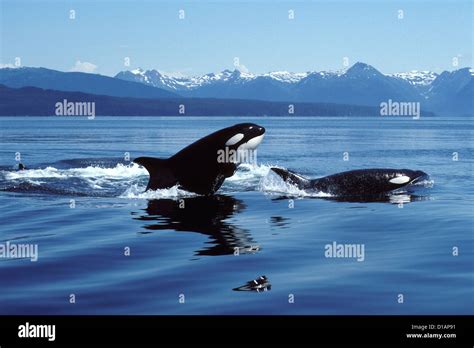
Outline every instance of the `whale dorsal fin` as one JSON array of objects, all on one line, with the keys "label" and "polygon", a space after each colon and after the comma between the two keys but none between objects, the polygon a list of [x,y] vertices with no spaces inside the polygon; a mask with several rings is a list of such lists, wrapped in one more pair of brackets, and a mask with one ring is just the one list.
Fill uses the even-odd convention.
[{"label": "whale dorsal fin", "polygon": [[147,187],[147,191],[149,189],[155,190],[158,189],[169,188],[177,184],[178,180],[170,167],[167,159],[161,159],[150,157],[141,157],[134,159],[133,163],[134,162],[146,168],[149,173],[150,177]]},{"label": "whale dorsal fin", "polygon": [[273,167],[272,166],[271,170],[281,177],[283,180],[297,186],[298,188],[303,189],[307,187],[310,183],[310,180],[294,172],[285,169]]}]

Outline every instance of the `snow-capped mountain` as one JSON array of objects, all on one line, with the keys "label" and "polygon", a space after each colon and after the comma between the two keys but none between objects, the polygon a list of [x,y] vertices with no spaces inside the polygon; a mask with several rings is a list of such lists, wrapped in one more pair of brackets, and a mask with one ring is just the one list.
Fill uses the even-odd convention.
[{"label": "snow-capped mountain", "polygon": [[[224,82],[245,83],[260,78],[265,78],[286,84],[294,84],[299,82],[309,76],[317,76],[323,78],[339,77],[347,72],[345,71],[332,72],[327,71],[296,73],[285,71],[278,71],[266,73],[258,75],[244,72],[237,70],[225,70],[219,73],[211,73],[200,76],[179,77],[168,75],[157,70],[144,70],[140,68],[129,71],[123,71],[114,76],[120,79],[143,83],[173,91],[188,90],[194,89],[214,83]],[[423,71],[411,70],[413,71],[389,74],[385,74],[385,76],[396,78],[406,81],[415,86],[428,86],[440,75],[431,71]],[[379,72],[369,65],[361,63],[356,64],[364,64],[359,71],[364,75],[377,75]]]},{"label": "snow-capped mountain", "polygon": [[138,82],[150,85],[154,87],[163,88],[174,91],[184,89],[188,89],[199,83],[195,78],[169,76],[165,74],[163,74],[157,70],[148,70],[146,71],[140,68],[129,71],[125,71],[121,72],[114,77],[116,78],[129,81]]},{"label": "snow-capped mountain", "polygon": [[309,72],[303,73],[293,73],[286,71],[276,71],[274,72],[266,73],[259,76],[264,77],[265,77],[284,83],[296,83],[308,76]]},{"label": "snow-capped mountain", "polygon": [[265,78],[283,83],[296,83],[307,76],[309,73],[292,73],[285,71],[272,72],[259,75],[243,72],[237,69],[233,71],[229,70],[225,70],[219,73],[211,73],[199,76],[179,77],[168,75],[158,70],[144,70],[140,68],[129,71],[123,71],[117,74],[115,78],[152,85],[152,86],[165,89],[172,91],[183,91],[196,89],[200,87],[210,85],[210,84],[231,82],[236,84],[249,82],[259,78]]},{"label": "snow-capped mountain", "polygon": [[[422,103],[422,108],[433,111],[440,110],[444,112],[451,110],[458,112],[469,112],[469,101],[465,101],[472,84],[472,69],[466,68],[440,74],[429,71],[413,71],[402,73],[384,74],[368,64],[359,62],[344,71],[314,71],[299,73],[280,71],[258,74],[253,74],[237,70],[225,70],[219,73],[212,73],[200,76],[186,77],[172,76],[156,70],[146,70],[140,69],[120,72],[115,78],[146,84],[179,94],[185,97],[251,99],[274,101],[313,102],[376,106],[389,99]],[[453,83],[462,91],[457,99],[452,96]],[[449,105],[455,100],[459,106]]]},{"label": "snow-capped mountain", "polygon": [[[474,115],[472,103],[474,92],[474,83],[473,68],[464,68],[439,74],[425,71],[412,71],[408,73],[384,74],[373,67],[363,63],[357,63],[344,71],[328,72],[324,71],[297,73],[283,71],[255,74],[237,70],[230,70],[193,77],[175,76],[155,70],[138,69],[121,72],[114,78],[93,74],[87,74],[72,72],[67,73],[43,68],[0,68],[0,85],[16,88],[29,86],[60,91],[70,91],[121,97],[142,98],[188,98],[235,99],[272,102],[297,103],[301,109],[304,103],[325,103],[359,106],[379,107],[381,102],[389,100],[421,103],[421,109],[441,114],[466,115]],[[251,103],[255,106],[260,102]]]},{"label": "snow-capped mountain", "polygon": [[[225,70],[219,73],[212,73],[200,76],[180,77],[165,74],[157,70],[144,70],[140,68],[133,70],[120,72],[115,77],[120,79],[143,83],[173,91],[178,91],[195,89],[205,85],[216,83],[228,82],[241,83],[249,82],[259,78],[265,78],[286,84],[295,84],[310,76],[317,76],[323,78],[328,78],[339,77],[350,70],[334,72],[327,71],[296,73],[285,71],[278,71],[266,73],[258,75],[244,72],[237,70]],[[431,71],[423,71],[411,70],[413,71],[389,74],[385,74],[385,76],[396,78],[409,82],[412,86],[428,86],[440,75]],[[380,73],[374,68],[369,65],[361,63],[356,63],[355,66],[360,65],[360,69],[355,69],[359,75],[374,76]],[[352,69],[352,78],[357,78],[354,75],[354,69]]]},{"label": "snow-capped mountain", "polygon": [[0,69],[0,85],[16,88],[27,87],[36,87],[46,89],[65,91],[78,92],[112,96],[117,97],[148,98],[172,98],[180,95],[154,87],[145,83],[136,83],[131,80],[127,81],[97,74],[78,72],[65,72],[39,67],[21,67],[15,68],[7,67]]},{"label": "snow-capped mountain", "polygon": [[390,74],[386,75],[389,76],[402,79],[406,81],[415,86],[427,86],[431,84],[438,76],[438,74],[434,72],[430,71],[421,71],[413,70],[409,72],[405,72]]}]

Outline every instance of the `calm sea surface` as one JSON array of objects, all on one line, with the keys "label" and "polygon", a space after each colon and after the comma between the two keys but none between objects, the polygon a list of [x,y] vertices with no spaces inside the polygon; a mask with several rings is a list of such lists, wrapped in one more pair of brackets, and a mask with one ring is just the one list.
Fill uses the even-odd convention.
[{"label": "calm sea surface", "polygon": [[[0,257],[0,314],[474,314],[473,176],[473,119],[435,117],[416,120],[404,118],[251,118],[97,117],[94,121],[83,118],[23,117],[1,117],[0,122],[0,247],[13,244],[32,244],[38,247],[38,260]],[[190,143],[220,128],[247,121],[263,125],[268,132],[258,150],[258,165],[242,165],[213,198],[194,196],[175,188],[144,193],[148,177],[146,170],[129,162],[126,157],[150,156],[168,157]],[[377,167],[418,169],[430,173],[430,180],[408,192],[402,192],[381,202],[350,202],[319,194],[309,196],[282,183],[280,179],[268,172],[271,165],[290,168],[312,178],[352,169]],[[334,243],[364,246],[363,261],[353,257],[325,258],[326,245]],[[28,170],[15,171],[17,151]],[[245,285],[261,276],[266,276],[260,287]]]}]

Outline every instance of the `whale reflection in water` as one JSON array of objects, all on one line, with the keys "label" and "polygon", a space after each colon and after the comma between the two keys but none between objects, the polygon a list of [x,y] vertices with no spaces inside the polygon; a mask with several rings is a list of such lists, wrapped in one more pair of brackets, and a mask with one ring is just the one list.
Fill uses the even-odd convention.
[{"label": "whale reflection in water", "polygon": [[[396,204],[400,205],[420,201],[424,201],[429,200],[432,198],[428,195],[415,194],[407,192],[395,192],[393,193],[382,194],[374,195],[363,195],[341,196],[322,196],[306,197],[308,198],[350,203],[381,203]],[[291,195],[280,195],[272,199],[276,201],[290,199],[296,197]]]},{"label": "whale reflection in water", "polygon": [[247,282],[243,285],[233,289],[235,291],[249,291],[262,292],[271,290],[271,285],[268,279],[265,275],[263,275],[253,280]]},{"label": "whale reflection in water", "polygon": [[248,230],[238,227],[228,221],[232,216],[243,211],[246,207],[242,201],[226,195],[215,195],[211,196],[200,196],[178,199],[180,200],[167,199],[149,200],[144,214],[131,213],[137,215],[134,219],[148,222],[142,227],[148,231],[171,230],[182,232],[194,232],[210,236],[212,246],[197,250],[195,255],[204,255],[211,256],[236,254],[254,253],[260,249],[251,236]]}]

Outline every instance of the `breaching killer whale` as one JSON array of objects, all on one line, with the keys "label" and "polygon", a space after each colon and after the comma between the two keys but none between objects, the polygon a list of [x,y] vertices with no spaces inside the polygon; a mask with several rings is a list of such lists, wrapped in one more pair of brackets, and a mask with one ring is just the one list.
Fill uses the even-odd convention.
[{"label": "breaching killer whale", "polygon": [[[239,162],[234,160],[239,157],[237,153],[254,150],[263,140],[265,129],[258,125],[250,123],[243,123],[222,129],[196,141],[169,158],[163,159],[148,157],[135,158],[134,162],[145,167],[150,175],[147,190],[153,190],[173,187],[177,185],[187,191],[207,195],[215,193],[220,187],[225,179],[233,175]],[[223,154],[230,154],[227,159]]]},{"label": "breaching killer whale", "polygon": [[405,169],[362,169],[343,172],[316,179],[308,179],[294,172],[285,169],[272,167],[271,170],[281,177],[284,181],[297,186],[300,190],[322,192],[337,196],[348,196],[377,195],[387,193],[428,178],[428,174],[422,171]]}]

